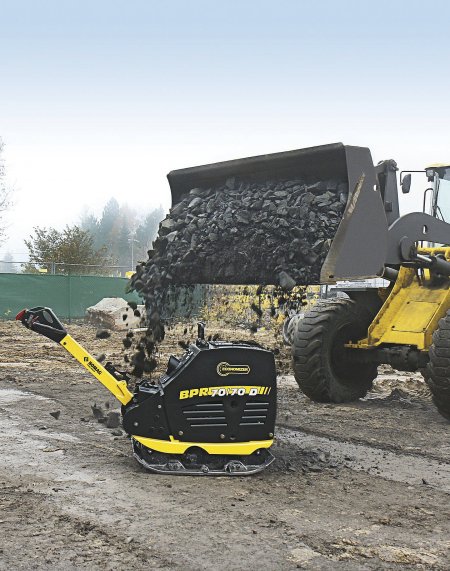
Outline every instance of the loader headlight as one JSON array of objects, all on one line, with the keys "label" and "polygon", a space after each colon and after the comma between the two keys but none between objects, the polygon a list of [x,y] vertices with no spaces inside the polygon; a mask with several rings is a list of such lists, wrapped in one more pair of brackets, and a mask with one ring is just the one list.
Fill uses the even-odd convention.
[{"label": "loader headlight", "polygon": [[426,174],[426,175],[429,182],[431,182],[434,178],[434,169],[430,168],[425,170]]}]

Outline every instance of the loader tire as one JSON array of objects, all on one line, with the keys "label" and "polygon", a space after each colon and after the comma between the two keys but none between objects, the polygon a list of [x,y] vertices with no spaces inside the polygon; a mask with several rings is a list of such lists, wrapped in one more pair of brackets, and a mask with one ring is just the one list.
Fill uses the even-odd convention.
[{"label": "loader tire", "polygon": [[343,345],[349,341],[355,341],[365,337],[372,318],[371,313],[348,298],[319,303],[299,321],[292,346],[294,374],[301,391],[314,401],[338,403],[354,401],[365,396],[377,374],[377,367],[374,363],[353,364],[345,359],[347,349]]},{"label": "loader tire", "polygon": [[441,415],[450,421],[450,312],[449,310],[444,318],[440,319],[437,330],[433,334],[433,342],[429,350],[429,362],[425,373],[424,378],[432,393],[433,401]]}]

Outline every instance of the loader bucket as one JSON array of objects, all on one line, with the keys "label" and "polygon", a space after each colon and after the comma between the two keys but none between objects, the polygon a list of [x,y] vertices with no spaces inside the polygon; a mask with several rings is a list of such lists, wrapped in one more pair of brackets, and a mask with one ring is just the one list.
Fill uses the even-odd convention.
[{"label": "loader bucket", "polygon": [[[168,174],[173,206],[180,202],[194,188],[212,188],[220,189],[231,176],[250,183],[263,183],[267,181],[302,178],[306,180],[317,179],[325,180],[334,178],[348,183],[348,197],[345,209],[320,271],[320,283],[334,283],[338,280],[367,278],[379,275],[383,271],[387,247],[387,222],[382,198],[378,188],[376,175],[369,149],[364,147],[348,146],[338,143],[284,152],[251,157],[172,171]],[[230,276],[226,283],[240,283],[237,276]],[[264,283],[260,278],[255,274],[253,283]]]}]

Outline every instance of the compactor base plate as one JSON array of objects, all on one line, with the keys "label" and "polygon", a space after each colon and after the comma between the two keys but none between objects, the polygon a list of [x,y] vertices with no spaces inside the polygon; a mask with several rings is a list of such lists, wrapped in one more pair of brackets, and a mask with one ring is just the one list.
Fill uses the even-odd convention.
[{"label": "compactor base plate", "polygon": [[208,454],[199,448],[191,448],[184,454],[170,454],[153,451],[132,438],[133,455],[142,466],[149,471],[161,474],[180,475],[221,476],[239,476],[255,474],[267,468],[276,458],[265,448],[260,449],[248,456],[212,455]]}]

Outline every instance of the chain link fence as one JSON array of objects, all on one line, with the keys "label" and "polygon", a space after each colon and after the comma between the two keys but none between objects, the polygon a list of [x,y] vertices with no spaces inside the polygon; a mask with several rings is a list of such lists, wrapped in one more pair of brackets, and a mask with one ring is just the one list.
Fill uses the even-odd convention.
[{"label": "chain link fence", "polygon": [[75,264],[50,260],[35,265],[27,261],[17,261],[9,259],[0,259],[0,318],[7,319],[13,319],[18,312],[25,307],[46,306],[51,307],[61,318],[70,319],[84,318],[87,308],[97,303],[105,297],[121,297],[128,301],[142,302],[135,292],[129,292],[129,278],[132,274],[129,266],[111,265]]},{"label": "chain link fence", "polygon": [[75,263],[60,262],[51,260],[42,262],[38,264],[27,261],[14,261],[7,259],[0,259],[0,273],[17,274],[29,274],[68,275],[92,275],[112,277],[130,277],[133,272],[129,266],[117,265],[73,264]]}]

